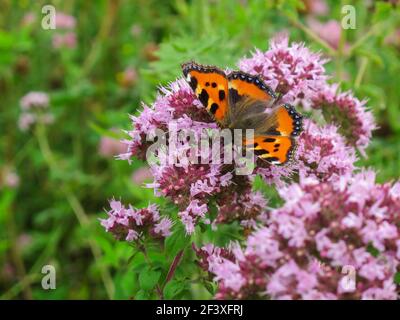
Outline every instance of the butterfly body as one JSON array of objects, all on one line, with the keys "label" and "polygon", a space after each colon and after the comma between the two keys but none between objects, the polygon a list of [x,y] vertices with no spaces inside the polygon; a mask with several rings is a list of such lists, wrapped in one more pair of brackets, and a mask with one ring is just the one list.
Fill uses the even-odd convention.
[{"label": "butterfly body", "polygon": [[217,67],[201,65],[194,62],[189,62],[182,65],[183,73],[187,81],[200,101],[222,128],[237,129],[254,129],[254,139],[244,140],[245,147],[253,150],[256,155],[272,164],[284,164],[291,159],[296,140],[302,129],[302,117],[290,104],[276,104],[277,96],[271,88],[265,84],[261,77],[252,75],[239,71],[234,71],[227,74]]}]

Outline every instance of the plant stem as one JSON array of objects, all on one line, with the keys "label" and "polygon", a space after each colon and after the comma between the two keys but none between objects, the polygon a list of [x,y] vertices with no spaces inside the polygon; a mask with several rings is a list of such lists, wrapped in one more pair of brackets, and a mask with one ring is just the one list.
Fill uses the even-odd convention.
[{"label": "plant stem", "polygon": [[368,58],[366,57],[362,57],[361,60],[360,67],[356,77],[354,85],[357,90],[361,84],[363,77],[367,68],[368,62]]},{"label": "plant stem", "polygon": [[[344,52],[347,35],[346,33],[346,29],[342,28],[340,34],[340,40],[339,38],[338,48],[336,52],[336,58],[337,72],[337,76],[340,82],[343,80],[344,58]],[[342,7],[344,4],[342,0],[342,2]]]},{"label": "plant stem", "polygon": [[183,249],[179,251],[172,262],[166,278],[163,288],[165,288],[166,284],[172,279],[177,268],[183,256],[184,251]]},{"label": "plant stem", "polygon": [[[49,167],[50,171],[57,172],[61,171],[49,145],[45,128],[42,124],[39,123],[35,132],[39,145],[41,151],[46,162]],[[100,263],[101,257],[101,251],[97,244],[94,240],[89,238],[88,242],[96,263],[100,271],[101,276],[108,298],[112,299],[114,292],[114,287],[112,279],[107,267]],[[86,227],[91,223],[80,202],[76,196],[66,185],[62,184],[60,189],[63,193],[72,209],[77,219],[81,226]]]}]

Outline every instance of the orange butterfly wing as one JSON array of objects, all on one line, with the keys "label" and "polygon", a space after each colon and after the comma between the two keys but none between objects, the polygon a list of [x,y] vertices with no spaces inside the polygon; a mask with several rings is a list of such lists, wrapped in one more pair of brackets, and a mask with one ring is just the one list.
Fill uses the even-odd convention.
[{"label": "orange butterfly wing", "polygon": [[268,102],[272,100],[276,99],[276,95],[270,87],[266,85],[262,79],[258,76],[254,76],[240,71],[233,71],[228,76],[228,83],[230,103],[234,104],[246,96],[255,100],[260,100]]},{"label": "orange butterfly wing", "polygon": [[283,164],[287,162],[291,159],[292,154],[295,143],[293,138],[285,136],[266,135],[255,136],[253,140],[246,140],[244,143],[246,148],[253,150],[254,154],[263,159],[264,159],[272,164],[279,165]]},{"label": "orange butterfly wing", "polygon": [[302,116],[296,112],[293,106],[285,104],[276,108],[267,118],[265,122],[268,123],[267,128],[261,128],[264,132],[257,131],[253,140],[244,141],[246,148],[253,149],[255,154],[259,157],[275,165],[281,165],[286,163],[291,160],[296,144],[295,137],[299,135],[302,129]]},{"label": "orange butterfly wing", "polygon": [[200,65],[194,62],[189,62],[182,65],[183,73],[186,79],[200,101],[214,117],[218,122],[222,123],[228,109],[228,82],[225,73],[217,67]]}]

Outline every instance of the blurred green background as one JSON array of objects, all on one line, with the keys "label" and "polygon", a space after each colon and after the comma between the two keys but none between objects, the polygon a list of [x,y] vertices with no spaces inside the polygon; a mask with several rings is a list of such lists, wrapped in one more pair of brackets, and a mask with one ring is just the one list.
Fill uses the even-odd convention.
[{"label": "blurred green background", "polygon": [[[149,0],[50,1],[2,0],[0,4],[0,298],[5,299],[130,299],[137,282],[130,272],[134,266],[128,262],[132,249],[125,243],[117,243],[99,224],[98,218],[103,217],[107,201],[114,196],[139,207],[156,200],[151,190],[143,188],[143,183],[150,180],[144,163],[135,160],[130,166],[126,161],[115,161],[113,156],[123,151],[119,139],[123,137],[121,130],[130,128],[129,114],[138,113],[142,101],[149,104],[154,100],[159,84],[165,85],[180,76],[180,64],[191,59],[204,63],[234,68],[239,58],[250,54],[255,47],[266,51],[270,39],[279,32],[288,32],[291,41],[304,41],[312,50],[319,51],[331,60],[326,66],[333,81],[339,82],[343,90],[352,89],[359,99],[367,98],[379,126],[367,151],[368,157],[357,163],[377,169],[380,182],[399,177],[400,153],[400,10],[397,1],[319,1],[174,0],[169,1]],[[55,121],[47,126],[41,125],[22,131],[17,124],[21,115],[20,98],[32,91],[42,91],[50,96],[49,110]],[[339,24],[342,18],[341,7],[350,3],[356,8],[356,29],[347,29],[335,34],[317,25]],[[42,6],[52,4],[58,13],[66,14],[67,27],[46,31],[41,26],[43,16]],[[48,263],[57,268],[57,290],[43,290],[40,284],[42,278],[41,269]],[[197,298],[208,297],[192,288],[187,297]]]}]

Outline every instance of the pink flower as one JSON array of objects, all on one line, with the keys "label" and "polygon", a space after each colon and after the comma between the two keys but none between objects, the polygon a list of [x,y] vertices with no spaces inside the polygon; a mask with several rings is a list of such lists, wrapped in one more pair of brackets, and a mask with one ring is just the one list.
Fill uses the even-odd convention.
[{"label": "pink flower", "polygon": [[28,111],[29,109],[40,108],[47,108],[49,104],[49,98],[48,96],[45,92],[33,91],[27,94],[21,98],[20,103],[21,109],[24,111]]},{"label": "pink flower", "polygon": [[0,187],[16,188],[19,186],[20,182],[20,178],[17,173],[11,168],[7,166],[4,166],[0,171]]},{"label": "pink flower", "polygon": [[18,126],[21,131],[27,131],[33,125],[37,122],[44,124],[50,124],[54,122],[54,116],[48,111],[49,101],[49,97],[46,93],[37,91],[32,91],[27,94],[20,99],[21,113],[18,122]]},{"label": "pink flower", "polygon": [[30,113],[22,113],[19,118],[18,122],[18,126],[21,131],[27,131],[36,121],[35,115],[34,115]]},{"label": "pink flower", "polygon": [[22,19],[22,25],[25,26],[29,26],[33,25],[36,21],[37,18],[35,13],[33,12],[29,12],[25,14]]},{"label": "pink flower", "polygon": [[143,209],[134,209],[130,204],[127,209],[120,201],[113,199],[110,202],[110,210],[106,212],[109,216],[105,219],[100,219],[102,225],[106,230],[108,232],[112,233],[117,240],[125,240],[129,242],[138,241],[145,235],[151,236],[156,239],[164,238],[170,235],[170,230],[172,226],[172,223],[170,219],[165,217],[160,217],[157,207],[153,205],[151,205]]},{"label": "pink flower", "polygon": [[63,29],[74,29],[76,25],[76,21],[75,17],[72,16],[62,12],[57,12],[56,15],[56,28]]},{"label": "pink flower", "polygon": [[339,22],[335,20],[330,20],[324,23],[322,23],[315,19],[311,17],[306,20],[309,26],[318,36],[324,40],[334,48],[336,49],[338,48],[342,30],[341,26]]},{"label": "pink flower", "polygon": [[[221,249],[209,253],[208,260],[213,262],[208,269],[218,283],[218,291],[216,298],[252,299],[269,296],[273,299],[396,299],[396,287],[393,280],[400,267],[399,251],[400,236],[398,229],[400,221],[400,202],[393,197],[393,187],[392,183],[376,184],[372,172],[363,172],[343,177],[338,181],[323,181],[313,178],[300,177],[300,182],[291,184],[279,191],[285,202],[283,206],[270,212],[267,226],[259,228],[249,236],[242,250],[235,249],[221,257]],[[349,279],[344,278],[347,273],[341,270],[354,269],[356,276],[354,286],[342,287]],[[385,211],[378,215],[370,214],[371,209],[378,204]],[[371,254],[371,245],[378,250],[378,254]],[[232,279],[238,279],[237,286],[231,286]],[[356,201],[362,189],[362,201]],[[314,203],[312,213],[307,209]]]},{"label": "pink flower", "polygon": [[293,43],[289,46],[289,41],[287,36],[281,36],[271,40],[269,50],[265,52],[257,50],[251,58],[242,59],[239,63],[240,69],[251,74],[258,74],[262,75],[267,84],[279,93],[283,94],[283,101],[295,104],[295,105],[300,103],[307,107],[310,105],[312,99],[320,89],[326,86],[326,78],[324,65],[328,60],[322,59],[320,54],[313,53],[301,43]]},{"label": "pink flower", "polygon": [[376,125],[372,114],[365,105],[367,101],[360,101],[353,96],[351,92],[346,92],[342,93],[338,92],[338,84],[326,86],[312,98],[312,108],[322,110],[324,117],[327,122],[336,124],[339,128],[339,132],[346,137],[349,144],[355,146],[365,157],[365,149],[368,145],[373,131],[376,127]]},{"label": "pink flower", "polygon": [[319,15],[324,16],[322,15],[327,15],[329,11],[329,9],[328,5],[325,0],[304,0],[305,5],[308,10],[309,13],[312,14]]},{"label": "pink flower", "polygon": [[140,185],[146,181],[149,180],[151,180],[153,176],[149,168],[145,167],[140,167],[142,168],[137,169],[132,173],[131,178],[132,182],[138,185]]},{"label": "pink flower", "polygon": [[128,88],[133,86],[137,83],[138,79],[138,75],[136,69],[132,67],[127,67],[125,70],[117,74],[117,80],[120,85],[125,88]]},{"label": "pink flower", "polygon": [[116,156],[125,150],[125,146],[118,140],[106,136],[102,136],[100,140],[99,147],[98,151],[101,156],[107,157],[111,157]]},{"label": "pink flower", "polygon": [[169,219],[164,217],[164,218],[161,219],[159,223],[155,224],[154,232],[161,235],[161,236],[166,237],[170,235],[171,233],[170,228],[171,230],[172,225],[172,221]]},{"label": "pink flower", "polygon": [[310,120],[305,119],[304,122],[304,131],[301,135],[298,144],[299,146],[297,152],[298,164],[300,173],[305,176],[312,176],[321,180],[336,179],[340,176],[345,176],[351,174],[354,169],[354,163],[357,159],[354,149],[346,145],[346,141],[338,132],[338,128],[333,125],[327,125],[323,127],[318,126]]},{"label": "pink flower", "polygon": [[57,49],[62,48],[68,48],[73,49],[77,46],[77,41],[75,32],[66,32],[68,33],[60,34],[55,34],[53,35],[52,42],[53,48]]}]

